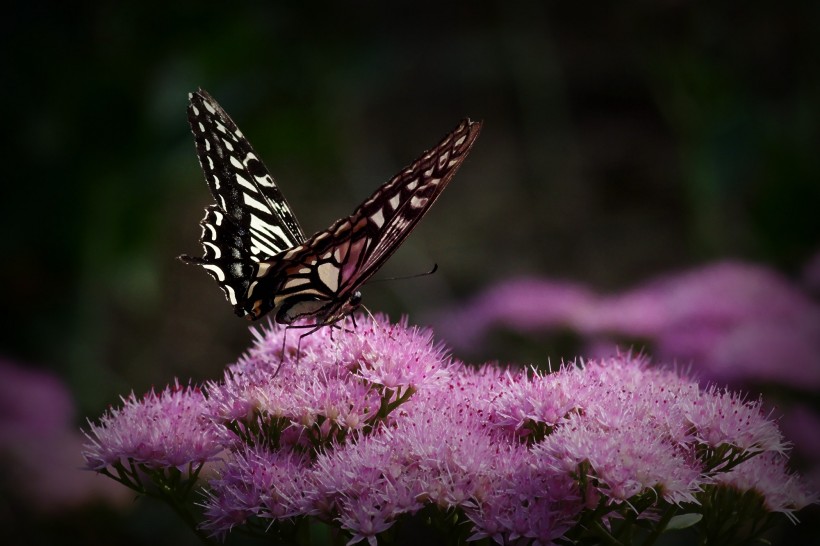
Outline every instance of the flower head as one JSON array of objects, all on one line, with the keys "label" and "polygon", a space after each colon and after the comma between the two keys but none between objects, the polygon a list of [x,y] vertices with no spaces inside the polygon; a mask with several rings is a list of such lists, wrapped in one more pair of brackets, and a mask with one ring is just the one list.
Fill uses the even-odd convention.
[{"label": "flower head", "polygon": [[732,487],[740,491],[755,491],[762,496],[764,505],[769,512],[778,512],[786,514],[789,518],[794,518],[793,512],[797,511],[809,505],[817,502],[819,498],[817,492],[810,491],[805,481],[787,470],[787,459],[780,453],[765,453],[743,462],[728,472],[717,475],[715,481],[717,485]]},{"label": "flower head", "polygon": [[235,526],[244,523],[251,517],[262,517],[272,519],[284,519],[305,513],[307,508],[306,493],[308,486],[308,462],[305,457],[294,452],[282,451],[271,451],[265,448],[256,446],[240,449],[221,463],[218,476],[209,483],[210,488],[204,506],[206,519],[203,528],[216,535],[223,536]]},{"label": "flower head", "polygon": [[[604,527],[620,527],[630,513],[645,523],[674,505],[695,504],[716,487],[752,488],[768,498],[770,510],[788,513],[813,499],[771,457],[785,452],[777,426],[760,412],[760,405],[716,388],[701,390],[694,381],[669,369],[652,368],[646,358],[623,354],[610,359],[566,364],[550,375],[533,370],[515,372],[490,365],[475,369],[446,358],[428,332],[378,319],[347,330],[322,329],[301,341],[288,340],[288,330],[276,327],[259,332],[253,348],[205,391],[177,387],[137,400],[133,395],[91,427],[86,455],[89,468],[103,469],[129,460],[147,469],[180,468],[187,463],[208,461],[224,450],[206,493],[203,529],[222,537],[236,525],[258,526],[260,518],[273,524],[286,519],[316,517],[348,532],[352,543],[366,541],[373,546],[399,521],[424,509],[424,519],[463,513],[472,523],[472,540],[487,537],[499,543],[556,543],[581,526],[588,530],[591,517]],[[178,473],[169,472],[161,485],[173,488]],[[784,494],[773,487],[778,478],[791,486]]]},{"label": "flower head", "polygon": [[183,469],[189,464],[203,463],[214,459],[223,448],[220,435],[215,425],[205,417],[205,398],[198,388],[181,386],[176,382],[173,387],[168,387],[158,394],[152,390],[140,400],[133,394],[123,400],[123,406],[118,409],[111,409],[102,416],[98,424],[89,422],[89,430],[86,434],[89,440],[85,447],[86,468],[98,470],[130,460],[151,468],[172,468]]},{"label": "flower head", "polygon": [[725,390],[720,390],[713,386],[698,396],[686,400],[683,409],[687,419],[696,430],[698,441],[711,447],[718,447],[725,444],[750,452],[768,451],[782,453],[787,449],[783,438],[775,422],[767,418],[762,411],[762,401],[751,402],[744,399],[741,395]]}]

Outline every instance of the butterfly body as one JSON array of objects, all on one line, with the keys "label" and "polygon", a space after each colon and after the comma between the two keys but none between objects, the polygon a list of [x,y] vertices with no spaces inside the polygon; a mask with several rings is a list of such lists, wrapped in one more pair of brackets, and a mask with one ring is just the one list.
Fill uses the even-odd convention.
[{"label": "butterfly body", "polygon": [[283,196],[247,140],[224,110],[204,90],[191,94],[188,114],[201,166],[216,203],[208,207],[201,223],[204,257],[179,256],[184,262],[200,265],[216,280],[237,315],[255,320],[270,312],[278,323],[289,324],[299,319],[308,319],[317,325],[332,324],[357,308],[361,300],[360,288],[396,250],[447,185],[467,155],[479,133],[482,124],[465,120],[438,144],[379,188],[348,217],[337,220],[329,227],[307,239]]}]

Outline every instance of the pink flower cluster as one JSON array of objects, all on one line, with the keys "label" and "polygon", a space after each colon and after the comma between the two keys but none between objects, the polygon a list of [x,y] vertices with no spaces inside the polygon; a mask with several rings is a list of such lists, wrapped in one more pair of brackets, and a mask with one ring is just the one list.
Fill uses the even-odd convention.
[{"label": "pink flower cluster", "polygon": [[[645,359],[622,355],[608,360],[565,365],[550,375],[531,370],[513,371],[491,366],[475,368],[450,360],[428,331],[360,316],[357,328],[348,320],[340,329],[324,328],[300,340],[300,331],[273,327],[258,333],[254,347],[225,373],[223,381],[209,383],[203,391],[175,389],[137,401],[133,396],[91,428],[86,455],[88,467],[99,470],[128,459],[153,468],[213,459],[222,450],[205,494],[203,530],[220,537],[242,524],[265,529],[272,523],[312,516],[342,528],[354,543],[365,540],[373,545],[398,522],[424,509],[443,515],[462,514],[458,528],[467,530],[472,540],[488,537],[501,545],[515,540],[548,544],[579,530],[579,522],[593,511],[607,529],[631,510],[650,521],[665,504],[697,512],[699,493],[715,486],[752,489],[766,497],[768,511],[792,513],[815,499],[786,469],[783,442],[777,427],[761,413],[760,402],[750,402],[728,392],[698,388],[696,383],[671,371],[649,367]],[[777,490],[777,480],[790,486]],[[650,505],[635,501],[651,497]]]},{"label": "pink flower cluster", "polygon": [[90,422],[86,435],[89,441],[85,446],[84,455],[87,468],[94,470],[102,470],[119,465],[134,463],[153,469],[173,468],[184,470],[191,464],[200,464],[213,460],[224,449],[216,428],[205,415],[205,397],[199,389],[181,386],[177,383],[157,394],[153,390],[139,400],[133,393],[123,400],[123,407],[107,411],[97,424]]}]

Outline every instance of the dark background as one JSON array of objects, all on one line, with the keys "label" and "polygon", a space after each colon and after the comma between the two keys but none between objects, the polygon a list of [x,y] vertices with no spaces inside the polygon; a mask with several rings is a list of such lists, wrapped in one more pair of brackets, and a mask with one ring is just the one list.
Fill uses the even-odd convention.
[{"label": "dark background", "polygon": [[[426,278],[375,284],[364,291],[368,308],[419,323],[496,281],[522,274],[564,278],[609,291],[632,286],[657,274],[726,258],[760,262],[794,278],[820,245],[820,2],[622,2],[615,4],[553,2],[406,2],[282,5],[278,3],[156,2],[134,3],[27,2],[9,9],[2,24],[3,103],[2,237],[0,357],[59,375],[77,400],[77,427],[132,390],[140,393],[174,379],[212,380],[251,343],[246,323],[236,318],[209,276],[174,259],[180,252],[199,254],[199,219],[209,198],[186,122],[187,93],[201,86],[217,98],[249,138],[286,195],[308,234],[352,211],[371,192],[467,116],[485,121],[483,134],[451,186],[379,276],[411,275],[439,264],[439,272]],[[49,526],[22,519],[33,544],[97,528],[101,544],[150,520],[136,544],[175,529],[161,509],[143,507],[112,517],[102,508],[49,516]]]}]

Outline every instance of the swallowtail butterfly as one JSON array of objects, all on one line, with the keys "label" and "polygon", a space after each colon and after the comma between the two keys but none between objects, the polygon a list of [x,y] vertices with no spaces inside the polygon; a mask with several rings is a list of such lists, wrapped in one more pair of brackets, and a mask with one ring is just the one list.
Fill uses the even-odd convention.
[{"label": "swallowtail butterfly", "polygon": [[326,229],[306,238],[288,203],[250,144],[229,116],[207,92],[200,90],[189,95],[188,118],[195,140],[198,157],[215,204],[208,206],[201,222],[204,257],[179,256],[182,261],[202,266],[217,282],[238,315],[254,321],[271,311],[277,323],[289,324],[299,319],[310,319],[317,326],[335,323],[358,307],[361,299],[359,289],[396,250],[446,187],[466,157],[480,132],[481,123],[465,119],[439,143],[379,188],[348,217],[340,219]]}]

